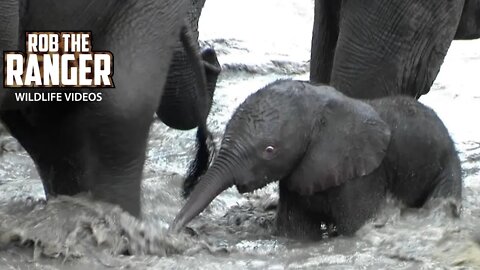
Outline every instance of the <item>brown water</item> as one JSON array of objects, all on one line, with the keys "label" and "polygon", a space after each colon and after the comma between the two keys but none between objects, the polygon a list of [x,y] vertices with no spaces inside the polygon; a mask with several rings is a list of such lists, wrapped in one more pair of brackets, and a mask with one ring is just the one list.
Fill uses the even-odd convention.
[{"label": "brown water", "polygon": [[[90,200],[86,197],[60,197],[45,204],[42,185],[31,160],[12,137],[4,134],[0,139],[1,150],[0,161],[0,269],[223,269],[381,269],[480,269],[480,128],[478,120],[480,113],[480,49],[480,41],[454,42],[431,92],[420,100],[436,111],[450,130],[460,155],[464,172],[464,189],[463,210],[459,219],[452,218],[448,204],[435,204],[430,207],[414,210],[402,209],[391,200],[377,219],[368,223],[353,237],[338,237],[316,242],[298,242],[273,235],[274,208],[277,197],[275,184],[251,194],[241,195],[233,188],[221,194],[200,217],[190,224],[190,233],[170,237],[164,233],[183,203],[179,195],[181,182],[194,145],[194,131],[184,132],[172,130],[156,120],[151,130],[143,183],[143,221],[135,220],[115,206]],[[209,122],[218,144],[225,126],[233,111],[249,94],[277,78],[308,78],[306,71],[308,54],[290,51],[300,41],[283,36],[277,42],[282,45],[267,54],[260,44],[262,36],[251,34],[247,28],[238,40],[227,37],[228,20],[222,31],[211,31],[203,37],[221,52],[220,59],[225,69],[218,86]],[[292,20],[300,24],[312,20],[306,13],[312,3],[301,6],[281,0],[268,0],[276,3],[280,17],[286,14],[285,10],[292,10]],[[204,15],[211,19],[216,8],[207,7]],[[200,26],[208,30],[215,23],[207,21]],[[307,51],[309,40],[305,40],[299,51]]]}]

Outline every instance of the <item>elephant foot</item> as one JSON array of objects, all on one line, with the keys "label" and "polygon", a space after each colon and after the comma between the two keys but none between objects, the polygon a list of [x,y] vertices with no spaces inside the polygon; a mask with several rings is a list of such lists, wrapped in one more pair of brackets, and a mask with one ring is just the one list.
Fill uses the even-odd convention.
[{"label": "elephant foot", "polygon": [[290,238],[298,240],[309,241],[316,241],[324,239],[333,236],[337,235],[328,230],[329,226],[324,223],[316,224],[306,224],[303,222],[294,222],[287,224],[280,221],[277,221],[276,229],[274,234],[278,236]]},{"label": "elephant foot", "polygon": [[277,235],[300,240],[310,240],[314,241],[323,239],[329,236],[329,224],[331,224],[330,219],[325,215],[318,213],[314,213],[305,209],[300,198],[295,194],[289,191],[287,196],[281,190],[281,197],[277,206],[276,227],[276,233]]}]

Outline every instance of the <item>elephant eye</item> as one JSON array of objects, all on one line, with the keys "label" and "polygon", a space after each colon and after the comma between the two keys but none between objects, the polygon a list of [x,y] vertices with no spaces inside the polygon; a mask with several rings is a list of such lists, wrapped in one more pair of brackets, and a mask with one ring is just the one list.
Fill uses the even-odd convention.
[{"label": "elephant eye", "polygon": [[267,159],[272,159],[274,156],[276,152],[276,147],[272,145],[267,145],[269,146],[265,147],[264,152],[264,158]]},{"label": "elephant eye", "polygon": [[270,145],[266,147],[265,150],[266,153],[273,153],[275,151],[275,147]]}]

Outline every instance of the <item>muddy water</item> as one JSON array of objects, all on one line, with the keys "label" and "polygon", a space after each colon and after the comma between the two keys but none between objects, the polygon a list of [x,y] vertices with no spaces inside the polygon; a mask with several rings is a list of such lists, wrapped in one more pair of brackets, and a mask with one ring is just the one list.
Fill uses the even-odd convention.
[{"label": "muddy water", "polygon": [[[448,205],[438,204],[419,210],[403,210],[390,201],[378,218],[365,225],[354,237],[336,237],[317,242],[300,242],[273,236],[274,207],[277,197],[275,184],[251,194],[241,195],[234,189],[227,190],[198,218],[190,224],[190,233],[172,237],[165,234],[165,230],[183,203],[180,197],[180,185],[194,146],[194,131],[184,132],[174,131],[156,120],[151,130],[143,183],[143,220],[138,222],[115,206],[89,200],[86,196],[56,198],[45,204],[42,186],[31,160],[14,139],[6,135],[1,136],[0,177],[0,269],[105,269],[120,268],[143,269],[317,269],[321,267],[331,269],[480,269],[480,129],[478,122],[480,111],[480,40],[454,42],[431,92],[420,100],[436,111],[449,128],[461,157],[464,174],[464,189],[463,210],[460,219],[451,218],[451,210]],[[312,1],[294,4],[290,1],[274,0],[262,1],[262,8],[272,13],[244,8],[254,5],[253,1],[208,0],[201,23],[202,40],[216,47],[225,70],[218,85],[209,121],[218,145],[225,126],[234,109],[251,93],[277,78],[308,78],[307,69]],[[247,12],[251,19],[247,22],[241,20]]]}]

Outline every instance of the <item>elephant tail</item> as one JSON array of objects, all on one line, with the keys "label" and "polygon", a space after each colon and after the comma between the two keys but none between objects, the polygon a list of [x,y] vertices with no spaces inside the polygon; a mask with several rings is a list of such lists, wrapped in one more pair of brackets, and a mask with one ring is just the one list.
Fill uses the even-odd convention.
[{"label": "elephant tail", "polygon": [[197,128],[196,141],[196,155],[194,161],[190,165],[188,171],[187,176],[183,184],[183,197],[187,198],[193,190],[199,181],[199,177],[205,173],[213,159],[213,153],[215,153],[215,145],[213,141],[213,137],[206,127],[206,126]]}]

